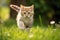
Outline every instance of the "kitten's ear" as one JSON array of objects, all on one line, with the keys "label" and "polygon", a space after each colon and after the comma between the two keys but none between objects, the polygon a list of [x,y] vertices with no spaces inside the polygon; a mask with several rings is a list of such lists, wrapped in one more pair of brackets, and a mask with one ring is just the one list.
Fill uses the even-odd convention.
[{"label": "kitten's ear", "polygon": [[24,7],[21,3],[20,7],[23,8]]},{"label": "kitten's ear", "polygon": [[30,8],[31,11],[34,10],[34,5],[31,5]]},{"label": "kitten's ear", "polygon": [[30,8],[33,9],[34,9],[34,5],[32,4]]},{"label": "kitten's ear", "polygon": [[33,3],[31,7],[34,8],[34,7]]},{"label": "kitten's ear", "polygon": [[19,12],[20,8],[19,6],[12,4],[9,6],[17,12]]},{"label": "kitten's ear", "polygon": [[20,7],[23,12],[24,8],[24,7],[21,3]]}]

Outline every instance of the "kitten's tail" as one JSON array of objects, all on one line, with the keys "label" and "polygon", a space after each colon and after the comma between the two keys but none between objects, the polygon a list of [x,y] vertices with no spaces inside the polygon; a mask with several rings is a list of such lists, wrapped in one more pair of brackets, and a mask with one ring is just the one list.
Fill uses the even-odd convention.
[{"label": "kitten's tail", "polygon": [[20,8],[19,6],[11,4],[10,7],[16,11],[17,12],[19,12]]}]

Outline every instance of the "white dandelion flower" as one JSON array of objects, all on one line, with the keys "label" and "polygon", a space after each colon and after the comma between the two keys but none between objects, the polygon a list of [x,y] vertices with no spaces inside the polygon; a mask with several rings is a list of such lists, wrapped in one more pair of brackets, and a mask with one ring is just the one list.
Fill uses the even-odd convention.
[{"label": "white dandelion flower", "polygon": [[51,21],[50,24],[55,24],[55,21]]}]

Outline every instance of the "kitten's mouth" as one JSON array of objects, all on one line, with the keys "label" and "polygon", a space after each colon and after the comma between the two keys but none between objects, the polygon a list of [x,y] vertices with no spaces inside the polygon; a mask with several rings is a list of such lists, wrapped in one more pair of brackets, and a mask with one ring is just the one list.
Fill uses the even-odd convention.
[{"label": "kitten's mouth", "polygon": [[26,17],[24,18],[28,18],[30,17]]},{"label": "kitten's mouth", "polygon": [[29,16],[26,16],[26,18],[29,18]]}]

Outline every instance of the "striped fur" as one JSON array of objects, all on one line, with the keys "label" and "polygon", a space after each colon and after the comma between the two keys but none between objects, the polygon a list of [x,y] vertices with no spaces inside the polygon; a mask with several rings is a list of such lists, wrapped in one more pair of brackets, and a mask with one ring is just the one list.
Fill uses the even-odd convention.
[{"label": "striped fur", "polygon": [[19,12],[20,8],[19,6],[11,4],[10,7],[16,11],[17,12]]}]

